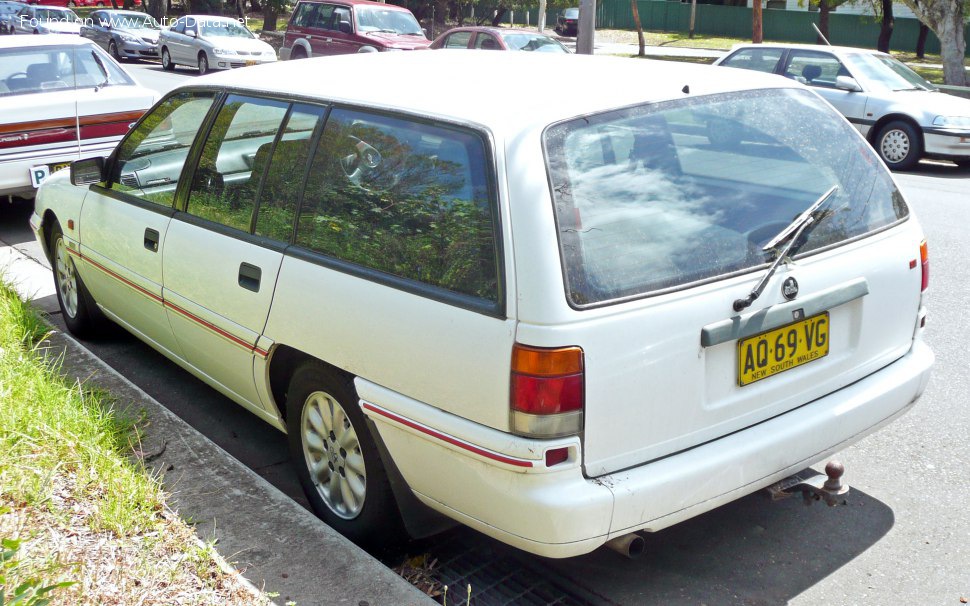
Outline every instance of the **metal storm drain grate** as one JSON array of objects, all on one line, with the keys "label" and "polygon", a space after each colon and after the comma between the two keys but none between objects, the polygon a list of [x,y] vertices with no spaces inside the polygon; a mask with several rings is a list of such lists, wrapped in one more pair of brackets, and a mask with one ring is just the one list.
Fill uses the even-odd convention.
[{"label": "metal storm drain grate", "polygon": [[434,548],[431,555],[438,561],[430,573],[439,584],[448,586],[447,604],[454,606],[465,606],[467,599],[467,586],[471,585],[471,605],[478,606],[600,606],[613,604],[609,600],[586,589],[551,569],[542,566],[541,560],[529,561],[530,556],[513,553],[511,548],[496,547],[486,540],[469,539],[467,535]]}]

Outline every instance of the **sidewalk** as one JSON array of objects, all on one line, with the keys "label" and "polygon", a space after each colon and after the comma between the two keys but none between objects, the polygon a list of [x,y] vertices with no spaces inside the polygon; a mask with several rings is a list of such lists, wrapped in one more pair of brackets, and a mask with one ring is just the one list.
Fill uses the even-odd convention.
[{"label": "sidewalk", "polygon": [[[63,355],[63,374],[105,389],[116,398],[119,406],[144,412],[148,428],[142,446],[148,471],[161,477],[166,491],[170,494],[169,505],[185,519],[192,520],[201,540],[215,540],[216,551],[251,584],[262,591],[278,593],[277,604],[293,602],[298,606],[364,605],[371,606],[416,606],[436,603],[254,473],[99,359],[68,335],[55,330],[49,340],[52,359]],[[14,287],[38,309],[50,313],[58,309],[50,270],[19,250],[0,242],[0,270]]]}]

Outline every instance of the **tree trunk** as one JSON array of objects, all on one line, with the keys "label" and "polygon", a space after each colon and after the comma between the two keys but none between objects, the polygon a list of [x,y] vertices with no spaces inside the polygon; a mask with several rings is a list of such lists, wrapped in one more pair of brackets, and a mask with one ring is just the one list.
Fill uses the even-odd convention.
[{"label": "tree trunk", "polygon": [[966,71],[964,65],[966,42],[964,35],[964,26],[963,11],[959,10],[950,15],[948,19],[943,23],[941,28],[936,32],[940,40],[945,84],[955,86],[967,86]]},{"label": "tree trunk", "polygon": [[118,10],[119,8],[117,2],[117,0],[111,0],[111,2],[113,9]]},{"label": "tree trunk", "polygon": [[506,7],[499,7],[496,11],[495,16],[492,18],[491,23],[492,27],[498,27],[508,10]]},{"label": "tree trunk", "polygon": [[689,39],[693,39],[695,31],[696,17],[696,10],[697,0],[691,0],[691,5],[689,23]]},{"label": "tree trunk", "polygon": [[645,42],[643,30],[638,9],[638,0],[631,0],[631,8],[635,26],[637,31],[639,48],[638,55],[640,57],[645,57]]},{"label": "tree trunk", "polygon": [[890,49],[890,42],[894,27],[893,4],[893,0],[881,0],[882,16],[880,31],[877,44],[878,51],[888,53]]},{"label": "tree trunk", "polygon": [[244,0],[235,0],[235,5],[237,17],[244,22],[246,17],[244,7]]},{"label": "tree trunk", "polygon": [[543,33],[546,25],[546,20],[547,0],[540,0],[539,5],[539,11],[537,17],[537,30],[539,33]]},{"label": "tree trunk", "polygon": [[761,0],[753,0],[752,7],[752,42],[758,44],[763,43],[763,30],[762,7]]},{"label": "tree trunk", "polygon": [[261,3],[257,0],[250,0],[250,6],[252,11],[255,12],[261,13],[263,9]]},{"label": "tree trunk", "polygon": [[828,0],[819,0],[819,29],[821,33],[821,36],[817,38],[816,44],[824,45],[829,38],[829,24],[830,6]]},{"label": "tree trunk", "polygon": [[162,21],[165,17],[167,13],[165,0],[145,0],[147,13],[157,20]]},{"label": "tree trunk", "polygon": [[918,58],[925,58],[925,46],[928,35],[929,29],[926,24],[920,23],[919,32],[915,51]]},{"label": "tree trunk", "polygon": [[264,20],[263,31],[271,31],[269,32],[277,31],[277,21],[279,14],[278,8],[275,2],[271,1],[267,1],[263,7],[263,14]]}]

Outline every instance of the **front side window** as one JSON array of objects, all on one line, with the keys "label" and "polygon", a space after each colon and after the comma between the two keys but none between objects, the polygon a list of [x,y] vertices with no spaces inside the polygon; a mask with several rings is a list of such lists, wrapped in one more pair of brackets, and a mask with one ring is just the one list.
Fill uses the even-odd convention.
[{"label": "front side window", "polygon": [[832,246],[891,225],[907,216],[908,210],[884,165],[865,141],[826,104],[809,92],[787,88],[706,96],[616,110],[551,126],[544,136],[568,299],[575,308],[650,295],[760,267],[774,259],[775,251],[761,248],[832,186],[839,189],[816,213],[816,221],[797,254]]},{"label": "front side window", "polygon": [[501,47],[495,37],[483,33],[479,33],[476,38],[475,44],[475,48],[485,50],[501,50]]},{"label": "front side window", "polygon": [[739,51],[732,55],[720,65],[724,66],[759,71],[767,73],[775,73],[783,53],[782,49],[769,49],[746,49]]},{"label": "front side window", "polygon": [[497,257],[494,230],[496,220],[488,176],[488,161],[483,140],[476,133],[399,118],[346,109],[332,110],[312,162],[298,222],[297,244],[305,248],[364,267],[494,303],[498,302]]},{"label": "front side window", "polygon": [[129,135],[122,143],[117,153],[110,184],[112,190],[123,192],[160,205],[171,207],[174,201],[175,191],[191,146],[213,102],[214,93],[204,92],[187,92],[174,95],[155,107]]},{"label": "front side window", "polygon": [[216,117],[195,170],[186,210],[190,214],[249,233],[252,221],[261,172],[265,165],[264,158],[271,149],[289,106],[287,102],[229,95]]}]

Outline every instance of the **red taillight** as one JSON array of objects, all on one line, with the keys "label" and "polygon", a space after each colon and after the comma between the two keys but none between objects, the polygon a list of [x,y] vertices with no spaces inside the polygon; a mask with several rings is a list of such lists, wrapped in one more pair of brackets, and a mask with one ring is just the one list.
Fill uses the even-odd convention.
[{"label": "red taillight", "polygon": [[922,273],[921,292],[927,290],[929,282],[929,271],[928,248],[927,241],[923,240],[920,245],[920,254]]},{"label": "red taillight", "polygon": [[546,349],[515,344],[512,353],[512,362],[510,403],[513,429],[518,434],[540,437],[551,437],[574,434],[581,430],[584,404],[584,365],[582,349],[577,347]]}]

